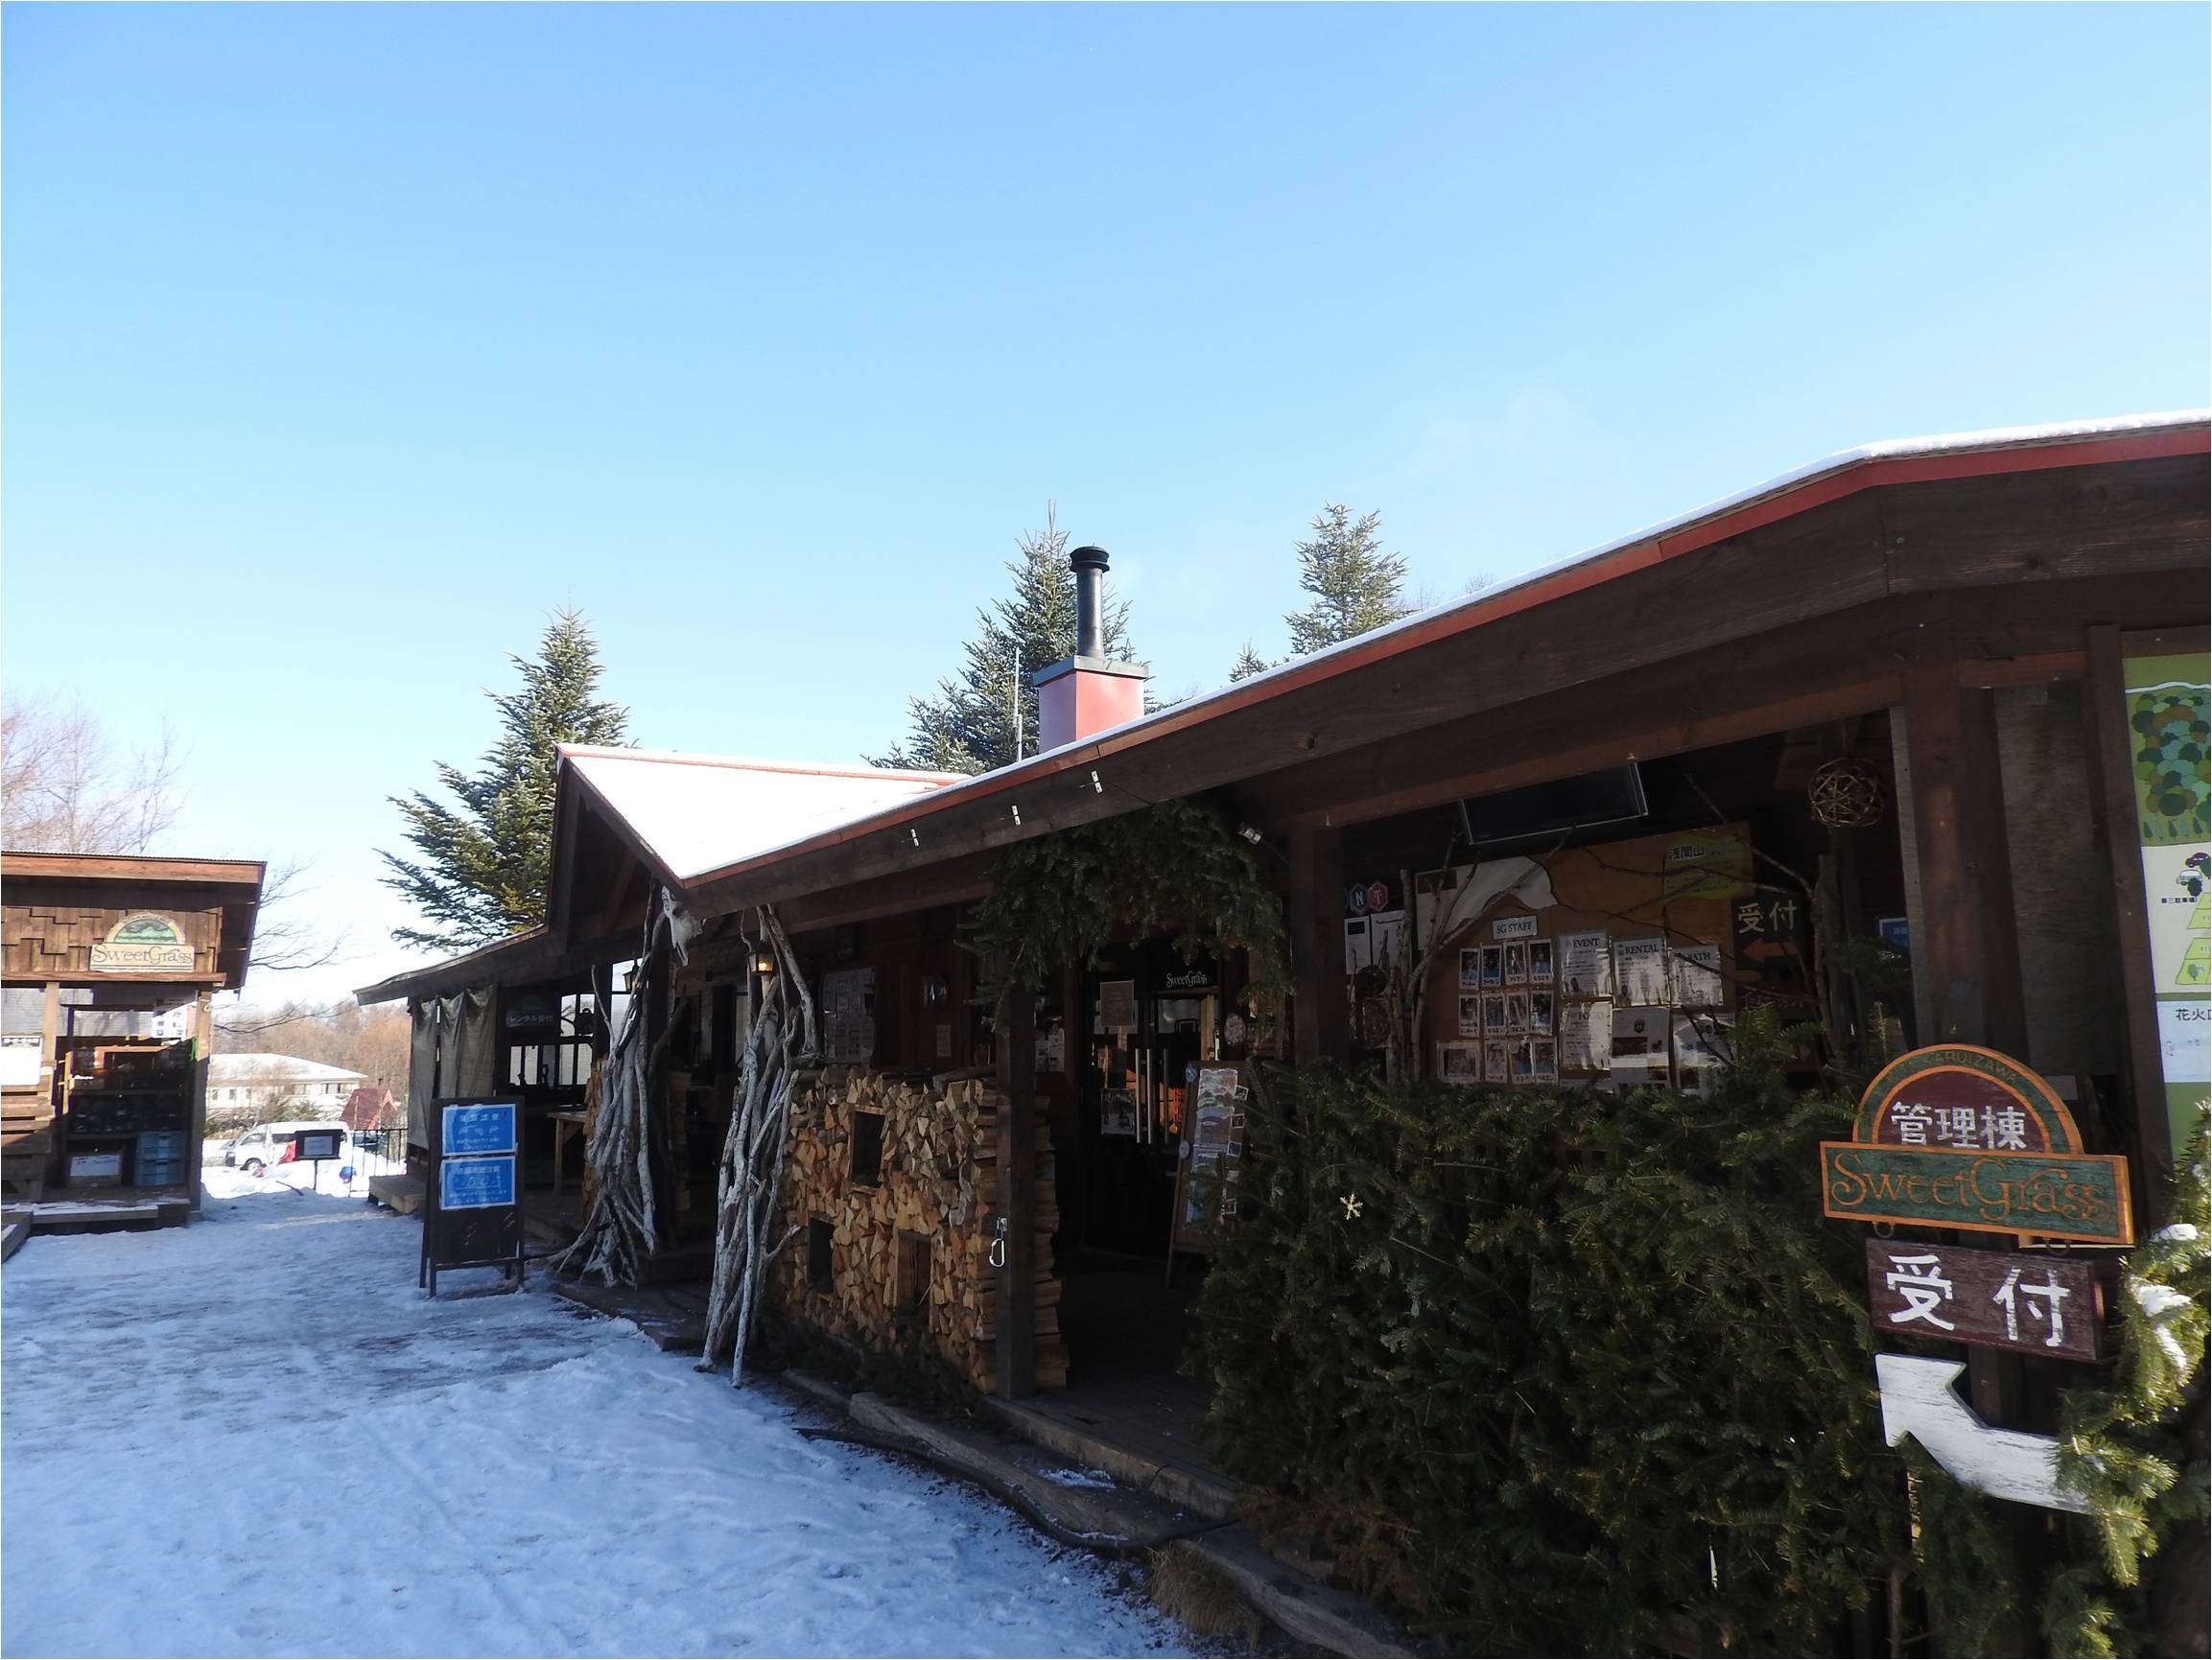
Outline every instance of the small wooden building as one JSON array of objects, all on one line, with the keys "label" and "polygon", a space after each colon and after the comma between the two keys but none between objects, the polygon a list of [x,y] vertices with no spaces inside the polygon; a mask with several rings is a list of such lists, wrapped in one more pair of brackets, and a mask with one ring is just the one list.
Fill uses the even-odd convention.
[{"label": "small wooden building", "polygon": [[[2203,838],[2202,746],[2183,807],[2142,795],[2136,699],[2161,687],[2203,715],[2207,610],[2207,421],[2200,414],[1923,439],[1847,453],[1674,521],[1259,676],[1101,731],[1083,724],[1085,676],[1126,681],[1129,667],[1078,657],[1039,678],[1074,690],[1045,752],[977,779],[898,781],[887,798],[803,823],[777,811],[756,764],[633,756],[622,788],[590,752],[562,758],[549,925],[507,945],[363,991],[363,1001],[601,987],[664,903],[684,919],[685,964],[649,1017],[668,1036],[659,1095],[670,1241],[696,1247],[680,1217],[706,1214],[754,969],[747,918],[773,904],[827,1013],[829,1064],[803,1100],[787,1220],[804,1238],[777,1272],[783,1312],[862,1344],[919,1330],[957,1372],[1014,1396],[1116,1361],[1106,1331],[1141,1329],[1150,1305],[1083,1311],[1093,1265],[1118,1262],[1164,1280],[1195,1069],[1267,1054],[1378,1061],[1452,1080],[1700,1087],[1737,1011],[1761,1003],[1822,1017],[1844,1038],[1982,1042],[2022,1057],[2069,1096],[2094,1147],[2153,1167],[2170,1158],[2179,1108],[2205,1091],[2201,986],[2185,978],[2188,916],[2160,926]],[[1104,965],[1067,964],[1047,994],[992,1021],[955,929],[1008,845],[1177,798],[1207,801],[1259,849],[1284,902],[1295,993],[1280,1027],[1239,1017],[1240,964],[1183,962],[1159,940],[1131,939]],[[1422,1011],[1411,1046],[1387,1036],[1410,998]],[[1849,970],[1879,950],[1892,983]]]},{"label": "small wooden building", "polygon": [[0,1084],[5,1182],[11,1199],[35,1203],[55,1196],[152,1209],[162,1220],[181,1220],[198,1207],[212,994],[244,984],[264,876],[260,862],[10,852],[0,857],[4,884],[4,958],[0,963],[6,1008]]}]

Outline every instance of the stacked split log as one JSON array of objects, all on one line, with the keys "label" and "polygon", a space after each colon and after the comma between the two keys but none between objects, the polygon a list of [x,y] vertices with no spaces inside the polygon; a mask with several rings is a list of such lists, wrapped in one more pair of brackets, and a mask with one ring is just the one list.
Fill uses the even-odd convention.
[{"label": "stacked split log", "polygon": [[[788,1315],[867,1347],[887,1351],[895,1346],[899,1323],[919,1320],[935,1349],[953,1368],[980,1390],[996,1387],[997,1274],[988,1261],[997,1208],[997,1090],[983,1078],[888,1075],[858,1067],[833,1066],[802,1082],[794,1096],[794,1130],[785,1185],[784,1226],[800,1230],[773,1271],[774,1296]],[[1051,1271],[1051,1238],[1058,1225],[1048,1131],[1039,1124],[1035,1298],[1037,1387],[1065,1384],[1068,1359],[1058,1329],[1059,1280]],[[874,1182],[853,1180],[854,1124],[859,1112],[882,1115],[882,1155]],[[831,1228],[827,1283],[816,1283],[808,1250],[807,1225],[819,1220]]]}]

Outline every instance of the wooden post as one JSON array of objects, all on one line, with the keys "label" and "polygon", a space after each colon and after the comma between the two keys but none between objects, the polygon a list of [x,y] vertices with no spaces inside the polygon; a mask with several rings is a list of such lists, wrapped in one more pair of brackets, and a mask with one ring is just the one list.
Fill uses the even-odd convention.
[{"label": "wooden post", "polygon": [[1336,829],[1302,824],[1292,828],[1289,840],[1290,884],[1287,917],[1294,1001],[1292,1056],[1300,1064],[1327,1058],[1343,1059],[1349,1048],[1349,1017],[1343,963],[1341,835]]},{"label": "wooden post", "polygon": [[998,1117],[999,1213],[993,1227],[1002,1227],[1003,1258],[997,1277],[996,1345],[999,1395],[1015,1400],[1034,1392],[1034,1263],[1035,1190],[1035,998],[1029,991],[1016,986],[1008,991],[997,1029],[997,1085],[1002,1099]]},{"label": "wooden post", "polygon": [[1913,943],[1928,979],[1936,1027],[1921,1041],[1954,1040],[1987,1044],[2026,1059],[2027,1028],[2020,976],[1992,693],[1961,686],[1948,649],[1941,662],[1918,666],[1906,673],[1904,690],[1919,877],[1928,939]]},{"label": "wooden post", "polygon": [[[1928,639],[1928,658],[1907,670],[1902,687],[1925,942],[1915,938],[1914,953],[1927,979],[1935,1030],[1921,1034],[1921,1042],[1960,1041],[1992,1047],[2027,1061],[2028,1039],[2011,881],[1993,697],[1989,690],[1960,686],[1954,635]],[[2026,1429],[2026,1375],[2018,1357],[1976,1345],[1967,1350],[1968,1393],[1979,1415],[1997,1427]],[[1999,1504],[2000,1538],[2016,1575],[2036,1560],[2037,1517],[2026,1508]],[[2025,1625],[2017,1609],[1996,1634],[2001,1652],[2024,1652]]]}]

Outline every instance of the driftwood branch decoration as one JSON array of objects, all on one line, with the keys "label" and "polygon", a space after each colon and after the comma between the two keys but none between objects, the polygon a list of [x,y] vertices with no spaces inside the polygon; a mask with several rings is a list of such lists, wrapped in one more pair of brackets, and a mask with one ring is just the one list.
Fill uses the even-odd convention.
[{"label": "driftwood branch decoration", "polygon": [[703,1359],[710,1366],[728,1358],[733,1385],[742,1382],[745,1354],[768,1266],[800,1230],[796,1226],[775,1238],[780,1196],[790,1142],[790,1106],[799,1069],[812,1062],[818,1050],[815,1005],[780,923],[769,905],[759,911],[759,932],[775,970],[764,980],[759,1007],[752,1021],[719,1168],[714,1269]]},{"label": "driftwood branch decoration", "polygon": [[553,1263],[554,1273],[599,1275],[608,1285],[637,1286],[646,1261],[658,1250],[653,1165],[651,1087],[674,1023],[667,1019],[656,1032],[647,1030],[655,991],[669,980],[678,924],[686,920],[664,895],[649,909],[640,962],[629,988],[630,998],[623,1028],[601,1067],[599,1110],[585,1152],[593,1181],[590,1209],[577,1238]]}]

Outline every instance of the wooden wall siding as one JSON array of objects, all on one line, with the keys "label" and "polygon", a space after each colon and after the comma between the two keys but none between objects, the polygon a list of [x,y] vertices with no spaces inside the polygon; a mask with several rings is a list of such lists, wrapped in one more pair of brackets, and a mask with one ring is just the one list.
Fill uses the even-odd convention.
[{"label": "wooden wall siding", "polygon": [[2027,1017],[2029,1064],[2047,1075],[2116,1073],[2122,1069],[2119,1028],[2111,1017],[2109,991],[2121,974],[2106,856],[2096,838],[2092,776],[2080,681],[2001,690],[1993,692],[2012,900]]},{"label": "wooden wall siding", "polygon": [[[4,972],[9,980],[153,979],[176,977],[217,977],[222,916],[220,909],[188,910],[151,904],[121,908],[26,902],[6,904],[0,933],[4,933]],[[194,966],[190,976],[158,974],[95,974],[90,966],[91,947],[104,941],[116,924],[140,910],[152,910],[175,922],[193,949]]]},{"label": "wooden wall siding", "polygon": [[[784,1190],[784,1227],[799,1230],[771,1271],[771,1295],[784,1314],[881,1354],[900,1349],[902,1321],[926,1333],[931,1348],[960,1376],[983,1391],[997,1385],[997,1274],[989,1264],[990,1224],[998,1209],[997,1138],[1000,1093],[986,1079],[911,1080],[859,1067],[832,1066],[795,1092],[793,1139]],[[1040,1131],[1034,1300],[1037,1332],[1035,1380],[1040,1388],[1066,1383],[1067,1359],[1057,1323],[1060,1284],[1050,1270],[1052,1234],[1057,1227],[1049,1141]],[[884,1119],[880,1179],[872,1188],[850,1181],[854,1114],[880,1111]],[[898,1302],[902,1236],[917,1236],[929,1245],[928,1283],[910,1311]],[[826,1290],[811,1284],[805,1228],[817,1218],[833,1227],[832,1274]]]}]

